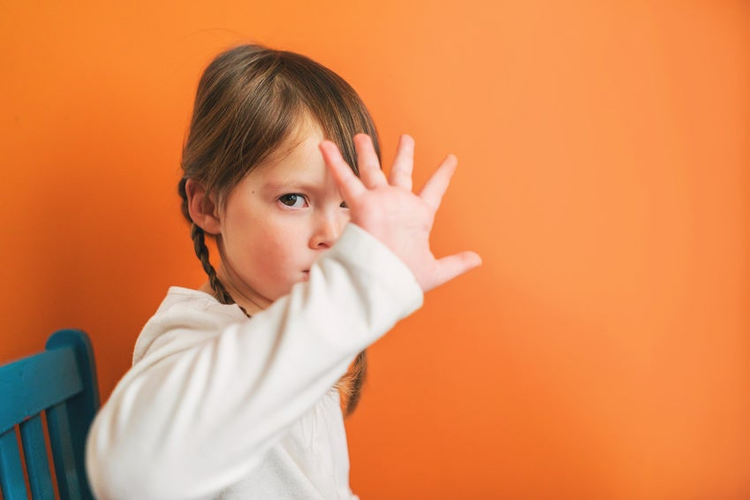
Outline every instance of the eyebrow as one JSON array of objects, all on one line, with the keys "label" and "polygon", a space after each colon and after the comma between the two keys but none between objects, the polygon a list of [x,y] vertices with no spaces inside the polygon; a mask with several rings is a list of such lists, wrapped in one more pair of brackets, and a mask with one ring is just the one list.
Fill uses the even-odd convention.
[{"label": "eyebrow", "polygon": [[297,180],[292,180],[288,181],[268,181],[263,187],[263,191],[298,191],[315,192],[321,189],[320,187],[315,184]]}]

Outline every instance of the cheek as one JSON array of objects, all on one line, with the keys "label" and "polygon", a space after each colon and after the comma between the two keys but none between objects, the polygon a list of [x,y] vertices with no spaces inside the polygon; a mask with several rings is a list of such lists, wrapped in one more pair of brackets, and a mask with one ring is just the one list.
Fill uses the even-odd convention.
[{"label": "cheek", "polygon": [[254,242],[247,242],[253,246],[252,253],[255,261],[264,267],[264,272],[271,274],[282,274],[286,265],[299,265],[300,255],[305,251],[306,245],[303,231],[285,226],[272,228],[255,238]]},{"label": "cheek", "polygon": [[285,222],[283,220],[274,224],[267,224],[263,231],[257,234],[259,245],[269,251],[274,250],[284,252],[297,248],[303,239],[304,229],[296,225],[294,220]]}]

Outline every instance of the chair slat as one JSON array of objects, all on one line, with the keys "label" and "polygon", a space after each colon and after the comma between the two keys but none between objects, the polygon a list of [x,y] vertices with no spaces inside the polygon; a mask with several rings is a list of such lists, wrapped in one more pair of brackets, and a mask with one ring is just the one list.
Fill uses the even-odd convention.
[{"label": "chair slat", "polygon": [[[46,342],[45,351],[0,367],[0,484],[3,488],[0,500],[21,500],[31,494],[36,498],[54,498],[55,485],[60,499],[93,500],[85,471],[85,442],[91,423],[100,404],[92,344],[84,331],[70,329],[57,331]],[[42,412],[46,412],[49,435],[49,445],[55,467],[54,478],[50,477],[51,473]],[[18,436],[16,425],[19,426],[22,436]],[[19,439],[23,448],[19,450]]]},{"label": "chair slat", "polygon": [[61,403],[49,409],[47,415],[50,440],[58,487],[61,500],[76,500],[82,498],[81,490],[78,478],[67,410],[65,404]]},{"label": "chair slat", "polygon": [[60,330],[50,337],[46,344],[46,350],[52,350],[73,348],[80,377],[83,383],[83,389],[81,393],[67,400],[65,405],[69,419],[70,434],[78,481],[77,483],[81,500],[93,500],[85,470],[85,447],[87,435],[96,412],[100,406],[100,400],[92,345],[87,335],[79,330]]},{"label": "chair slat", "polygon": [[44,432],[42,420],[40,415],[36,415],[20,424],[21,438],[32,497],[35,499],[45,499],[54,498],[54,490],[48,461],[46,443],[44,437]]},{"label": "chair slat", "polygon": [[69,399],[84,389],[76,363],[75,352],[69,348],[46,351],[5,366],[0,367],[0,400],[13,402],[13,404],[0,404],[0,432],[4,432],[28,417],[39,413],[53,404]]},{"label": "chair slat", "polygon": [[27,500],[28,498],[25,479],[15,429],[11,429],[0,435],[0,485],[4,500]]}]

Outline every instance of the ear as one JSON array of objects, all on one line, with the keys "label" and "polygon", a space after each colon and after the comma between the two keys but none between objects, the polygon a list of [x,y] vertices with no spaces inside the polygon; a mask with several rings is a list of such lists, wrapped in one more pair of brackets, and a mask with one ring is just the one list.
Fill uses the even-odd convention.
[{"label": "ear", "polygon": [[188,208],[190,216],[193,222],[201,228],[208,234],[215,235],[220,234],[220,220],[218,216],[218,208],[212,196],[207,196],[205,188],[202,183],[189,178],[186,182],[185,187],[188,203]]}]

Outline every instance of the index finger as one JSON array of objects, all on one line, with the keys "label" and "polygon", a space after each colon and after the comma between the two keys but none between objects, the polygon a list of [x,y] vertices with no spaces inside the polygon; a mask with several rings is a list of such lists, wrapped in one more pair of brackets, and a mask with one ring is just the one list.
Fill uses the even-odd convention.
[{"label": "index finger", "polygon": [[420,192],[420,197],[426,202],[435,210],[439,208],[442,198],[448,187],[452,176],[456,170],[457,160],[454,155],[448,155],[438,168],[427,181]]},{"label": "index finger", "polygon": [[359,178],[354,173],[350,167],[343,158],[336,144],[329,140],[325,140],[318,146],[321,152],[325,163],[344,199],[351,206],[351,201],[363,194],[367,189]]}]

